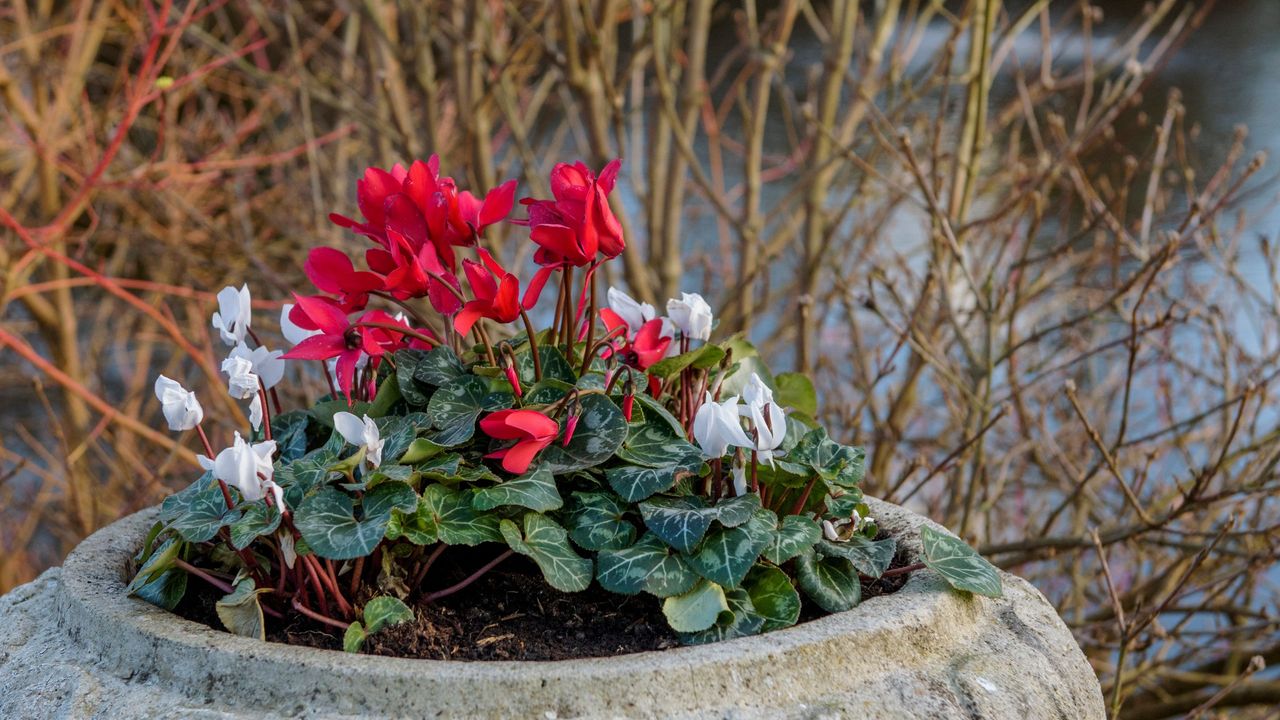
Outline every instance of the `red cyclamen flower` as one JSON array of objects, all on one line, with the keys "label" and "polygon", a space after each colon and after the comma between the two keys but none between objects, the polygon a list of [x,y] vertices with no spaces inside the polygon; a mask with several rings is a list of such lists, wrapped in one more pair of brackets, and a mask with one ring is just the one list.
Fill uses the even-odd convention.
[{"label": "red cyclamen flower", "polygon": [[512,474],[522,474],[527,470],[535,455],[554,441],[559,429],[556,421],[538,411],[522,409],[508,409],[493,413],[480,420],[479,424],[482,431],[490,437],[499,440],[517,440],[515,444],[486,455],[485,458],[502,459],[503,469]]},{"label": "red cyclamen flower", "polygon": [[463,260],[464,270],[475,299],[466,303],[455,319],[455,328],[461,335],[466,335],[480,318],[488,318],[500,323],[509,323],[519,318],[522,310],[528,310],[536,304],[546,278],[535,279],[526,292],[522,300],[519,296],[519,279],[509,272],[485,249],[478,247],[477,252],[482,262],[477,262],[467,259]]},{"label": "red cyclamen flower", "polygon": [[379,327],[364,327],[361,323],[372,322],[409,327],[385,312],[376,310],[363,313],[354,325],[340,306],[330,298],[295,296],[296,304],[289,318],[302,329],[321,331],[303,340],[281,357],[289,359],[323,360],[337,357],[335,371],[339,387],[350,400],[356,367],[362,355],[367,355],[375,362],[384,354],[406,346],[406,336],[393,330]]},{"label": "red cyclamen flower", "polygon": [[522,199],[522,203],[528,206],[527,224],[531,227],[531,239],[540,246],[534,261],[543,266],[584,266],[594,261],[598,252],[608,258],[616,257],[625,247],[620,224],[608,204],[607,197],[614,187],[621,160],[614,160],[605,166],[597,178],[581,161],[572,165],[560,163],[553,168],[550,178],[554,200]]},{"label": "red cyclamen flower", "polygon": [[305,273],[319,291],[339,296],[337,300],[345,312],[357,312],[365,307],[370,293],[383,290],[385,286],[385,279],[372,272],[356,271],[352,262],[347,255],[336,249],[328,247],[318,247],[311,250],[304,265]]},{"label": "red cyclamen flower", "polygon": [[620,354],[623,362],[644,370],[663,358],[672,341],[672,337],[664,332],[663,318],[655,318],[646,322],[638,328],[632,328],[615,312],[609,308],[605,308],[600,311],[600,316],[610,335],[616,334],[621,340],[621,347],[612,351]]}]

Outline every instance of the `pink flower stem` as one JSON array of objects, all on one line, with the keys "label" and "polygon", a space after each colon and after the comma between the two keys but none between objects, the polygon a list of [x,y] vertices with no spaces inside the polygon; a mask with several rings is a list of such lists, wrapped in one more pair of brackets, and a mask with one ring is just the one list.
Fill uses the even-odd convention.
[{"label": "pink flower stem", "polygon": [[586,374],[590,366],[593,355],[596,326],[595,320],[597,311],[597,285],[594,272],[589,277],[589,306],[586,318],[587,330],[581,367],[579,374],[581,376]]},{"label": "pink flower stem", "polygon": [[344,631],[348,628],[350,624],[339,621],[322,614],[316,612],[306,607],[300,601],[296,594],[292,601],[292,607],[298,612],[316,621]]},{"label": "pink flower stem", "polygon": [[507,550],[463,580],[456,584],[447,588],[428,594],[424,600],[426,602],[431,602],[463,590],[506,559],[510,557],[515,553],[511,550]]},{"label": "pink flower stem", "polygon": [[261,404],[263,412],[262,425],[264,439],[268,441],[272,439],[271,424],[271,412],[265,387],[259,378],[260,390],[258,394],[258,398]]},{"label": "pink flower stem", "polygon": [[925,567],[924,563],[916,563],[902,567],[890,569],[881,574],[880,578],[886,578],[909,573],[926,568]]},{"label": "pink flower stem", "polygon": [[192,575],[204,581],[225,593],[229,594],[234,591],[231,585],[211,575],[179,558],[174,560],[175,566]]},{"label": "pink flower stem", "polygon": [[535,330],[527,313],[522,307],[520,313],[523,323],[525,326],[530,347],[530,351],[534,368],[535,382],[542,380],[542,367],[539,350],[537,343]]}]

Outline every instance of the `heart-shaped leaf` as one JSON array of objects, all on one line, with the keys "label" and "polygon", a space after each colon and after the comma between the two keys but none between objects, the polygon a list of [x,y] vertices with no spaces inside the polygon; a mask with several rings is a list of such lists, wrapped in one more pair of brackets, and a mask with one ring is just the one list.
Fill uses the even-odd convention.
[{"label": "heart-shaped leaf", "polygon": [[[572,367],[559,348],[549,345],[539,345],[539,355],[541,359],[543,380],[554,380],[572,385],[579,379]],[[531,353],[526,351],[517,353],[516,360],[516,366],[520,379],[526,386],[531,385],[535,382],[534,369]]]},{"label": "heart-shaped leaf", "polygon": [[606,396],[599,394],[589,394],[581,397],[581,412],[573,437],[567,446],[557,442],[544,449],[540,455],[540,463],[556,475],[596,467],[612,457],[621,445],[626,435],[627,425],[620,409]]},{"label": "heart-shaped leaf", "polygon": [[503,506],[517,506],[540,512],[544,512],[561,508],[563,501],[557,490],[554,477],[545,467],[540,466],[518,478],[475,491],[472,502],[473,508],[484,511]]},{"label": "heart-shaped leaf", "polygon": [[743,587],[750,597],[754,609],[764,620],[761,633],[794,625],[799,617],[801,606],[800,596],[786,573],[777,568],[764,565],[756,565],[747,575]]},{"label": "heart-shaped leaf", "polygon": [[306,411],[294,410],[272,417],[270,425],[273,438],[276,442],[280,460],[285,463],[301,457],[306,453],[307,439],[307,430],[311,417]]},{"label": "heart-shaped leaf", "polygon": [[193,484],[164,500],[161,509],[161,519],[188,541],[198,543],[211,540],[224,525],[228,525],[239,519],[241,510],[227,508],[225,497],[211,472],[206,472]]},{"label": "heart-shaped leaf", "polygon": [[636,535],[636,527],[624,518],[627,508],[626,504],[610,493],[575,492],[572,497],[572,509],[568,522],[571,539],[582,548],[592,551],[621,549],[631,545]]},{"label": "heart-shaped leaf", "polygon": [[352,499],[343,492],[331,487],[322,489],[302,502],[295,514],[295,525],[311,549],[321,557],[331,559],[351,559],[369,555],[384,536],[390,516],[390,507],[386,514],[360,520],[355,519]]},{"label": "heart-shaped leaf", "polygon": [[700,450],[681,437],[676,436],[668,426],[658,420],[640,425],[632,425],[622,447],[618,451],[618,457],[625,462],[637,465],[658,468],[676,465],[702,464],[702,454]]},{"label": "heart-shaped leaf", "polygon": [[273,506],[269,506],[265,501],[259,501],[248,505],[243,515],[229,527],[231,544],[235,549],[240,550],[247,547],[260,536],[272,534],[279,527],[281,520],[280,512]]},{"label": "heart-shaped leaf", "polygon": [[183,569],[171,568],[131,591],[132,595],[153,605],[171,611],[178,606],[185,594],[188,583],[188,574]]},{"label": "heart-shaped leaf", "polygon": [[601,551],[597,556],[596,577],[601,586],[608,591],[623,594],[635,594],[644,589],[647,579],[669,554],[669,548],[662,540],[651,534],[647,534],[633,545],[622,549]]},{"label": "heart-shaped leaf", "polygon": [[411,486],[403,482],[395,481],[388,481],[376,486],[365,495],[362,501],[362,507],[365,521],[376,519],[389,520],[394,509],[406,513],[415,511],[418,505],[418,496]]},{"label": "heart-shaped leaf", "polygon": [[730,611],[724,590],[719,585],[701,579],[693,588],[683,594],[666,598],[663,604],[663,612],[670,626],[679,633],[692,633],[705,630],[715,624],[721,615]]},{"label": "heart-shaped leaf", "polygon": [[647,373],[652,376],[665,380],[673,377],[688,367],[694,367],[701,369],[712,367],[719,363],[725,356],[725,351],[717,345],[706,344],[696,349],[658,361],[648,368]]},{"label": "heart-shaped leaf", "polygon": [[762,507],[759,495],[752,493],[724,499],[717,502],[714,507],[716,519],[726,527],[735,527],[747,522]]},{"label": "heart-shaped leaf", "polygon": [[[412,366],[412,374],[414,379],[434,387],[442,387],[465,375],[465,369],[461,361],[451,348],[441,345],[421,355],[420,359]],[[396,359],[399,360],[399,352]]]},{"label": "heart-shaped leaf", "polygon": [[811,548],[822,536],[819,524],[810,517],[798,515],[784,516],[770,541],[761,552],[765,558],[775,564],[781,564],[795,557],[806,549]]},{"label": "heart-shaped leaf", "polygon": [[668,554],[649,574],[645,579],[643,590],[657,597],[664,598],[682,594],[689,591],[700,579],[698,575],[689,565],[683,556],[671,552],[669,548],[664,549]]},{"label": "heart-shaped leaf", "polygon": [[714,508],[705,507],[700,499],[691,496],[685,497],[665,497],[661,496],[652,498],[639,504],[640,511],[646,525],[653,533],[675,549],[685,553],[691,553],[703,537],[717,513]]},{"label": "heart-shaped leaf", "polygon": [[767,537],[755,536],[745,528],[734,527],[711,531],[700,545],[697,553],[687,558],[690,565],[699,575],[728,589],[736,588],[753,565],[768,541]]},{"label": "heart-shaped leaf", "polygon": [[475,545],[486,542],[501,542],[503,537],[498,528],[498,519],[494,514],[480,512],[474,509],[470,491],[454,490],[438,483],[424,489],[418,513],[422,515],[424,507],[430,524],[435,526],[440,541],[453,545]]},{"label": "heart-shaped leaf", "polygon": [[817,414],[817,395],[811,380],[808,376],[802,373],[784,372],[774,376],[775,399],[780,406],[791,408],[806,415],[813,416]]},{"label": "heart-shaped leaf", "polygon": [[862,574],[878,579],[891,564],[897,548],[896,541],[892,538],[876,541],[872,541],[856,533],[847,540],[835,542],[824,539],[818,543],[817,550],[824,555],[843,557],[851,561],[856,569]]},{"label": "heart-shaped leaf", "polygon": [[692,463],[679,464],[660,467],[645,467],[633,465],[605,469],[606,479],[612,488],[628,502],[635,502],[646,499],[659,492],[670,490],[681,477],[693,475],[702,464],[700,457]]},{"label": "heart-shaped leaf", "polygon": [[372,634],[390,626],[413,621],[414,613],[407,605],[397,598],[389,596],[381,596],[370,599],[363,608],[364,623],[368,634]]},{"label": "heart-shaped leaf", "polygon": [[997,569],[964,542],[949,534],[938,531],[926,525],[922,527],[920,533],[925,565],[939,574],[956,589],[995,598],[1002,597],[1002,585]]},{"label": "heart-shaped leaf", "polygon": [[505,518],[501,522],[501,533],[508,544],[516,553],[529,557],[538,565],[547,581],[552,587],[565,592],[574,592],[585,590],[591,583],[593,564],[590,559],[579,556],[570,545],[567,532],[555,521],[539,513],[525,513],[523,520],[523,537],[516,523]]},{"label": "heart-shaped leaf", "polygon": [[435,444],[446,447],[458,446],[472,438],[478,418],[485,408],[486,397],[489,393],[488,386],[481,378],[468,375],[453,379],[438,389],[431,397],[427,413],[437,432],[430,438]]},{"label": "heart-shaped leaf", "polygon": [[807,550],[796,557],[796,577],[799,588],[817,605],[828,612],[841,612],[857,605],[861,597],[861,589],[856,570],[848,559],[837,557],[822,557],[811,550]]}]

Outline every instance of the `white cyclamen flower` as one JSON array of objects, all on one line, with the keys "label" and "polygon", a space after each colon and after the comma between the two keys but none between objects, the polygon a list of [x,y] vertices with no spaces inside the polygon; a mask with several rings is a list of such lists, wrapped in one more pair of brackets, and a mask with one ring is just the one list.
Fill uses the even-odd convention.
[{"label": "white cyclamen flower", "polygon": [[203,420],[203,410],[194,393],[185,389],[177,382],[163,375],[158,375],[154,386],[155,394],[162,405],[163,413],[170,429],[176,432],[186,431],[194,428]]},{"label": "white cyclamen flower", "polygon": [[212,326],[219,331],[221,338],[226,345],[233,346],[243,343],[251,318],[251,297],[246,284],[237,290],[229,285],[217,294],[219,310],[212,315]]},{"label": "white cyclamen flower", "polygon": [[290,344],[295,345],[310,337],[321,333],[321,330],[307,330],[297,325],[290,319],[289,315],[295,304],[285,304],[282,308],[280,320],[281,333]]},{"label": "white cyclamen flower", "polygon": [[746,470],[745,466],[735,465],[731,471],[734,491],[736,496],[741,496],[747,494]]},{"label": "white cyclamen flower", "polygon": [[772,389],[766,384],[762,380],[757,373],[753,372],[748,382],[742,391],[742,400],[748,407],[755,406],[760,406],[774,402]]},{"label": "white cyclamen flower", "polygon": [[720,403],[715,402],[711,394],[707,392],[704,397],[704,401],[695,414],[693,425],[693,433],[698,444],[708,458],[718,458],[724,456],[730,446],[752,448],[753,444],[744,431],[739,420],[737,395]]},{"label": "white cyclamen flower", "polygon": [[247,359],[252,364],[252,372],[257,375],[265,390],[275,386],[281,381],[287,362],[281,358],[283,351],[272,351],[260,346],[250,351],[246,345],[241,344],[236,346],[228,356]]},{"label": "white cyclamen flower", "polygon": [[239,490],[246,501],[256,501],[262,499],[268,491],[273,495],[278,508],[283,508],[283,489],[273,482],[273,469],[272,457],[277,447],[274,440],[252,444],[248,444],[237,431],[232,447],[224,449],[213,459],[200,455],[198,459],[202,467],[213,472],[214,477]]},{"label": "white cyclamen flower", "polygon": [[245,399],[253,397],[259,392],[259,378],[253,371],[253,364],[247,357],[232,355],[224,360],[221,366],[222,371],[228,375],[228,392],[234,399]]},{"label": "white cyclamen flower", "polygon": [[840,537],[836,526],[829,520],[823,520],[822,523],[823,533],[826,539],[833,542],[839,541]]},{"label": "white cyclamen flower", "polygon": [[627,326],[631,333],[635,333],[642,326],[656,317],[656,312],[653,306],[647,303],[642,303],[637,301],[624,292],[614,287],[610,287],[607,292],[609,308],[620,317]]},{"label": "white cyclamen flower", "polygon": [[709,339],[713,321],[713,315],[710,307],[700,294],[694,293],[682,293],[680,300],[672,299],[668,300],[667,307],[667,313],[671,320],[687,339],[705,340]]},{"label": "white cyclamen flower", "polygon": [[256,396],[250,400],[249,415],[249,421],[251,426],[254,431],[260,430],[264,419],[264,410],[261,396]]},{"label": "white cyclamen flower", "polygon": [[757,405],[750,406],[750,415],[752,420],[756,441],[751,447],[756,450],[758,461],[767,462],[772,466],[775,452],[781,445],[786,435],[786,420],[785,415],[781,408],[774,402],[763,406]]},{"label": "white cyclamen flower", "polygon": [[368,415],[364,415],[362,419],[349,412],[337,412],[333,417],[334,425],[337,430],[348,443],[366,449],[366,459],[372,467],[378,467],[381,462],[381,453],[385,440],[380,437],[379,431],[375,423]]}]

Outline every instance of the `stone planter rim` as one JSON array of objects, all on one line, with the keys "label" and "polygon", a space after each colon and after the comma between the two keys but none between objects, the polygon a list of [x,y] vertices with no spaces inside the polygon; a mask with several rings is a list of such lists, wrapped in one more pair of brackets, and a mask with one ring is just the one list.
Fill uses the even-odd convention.
[{"label": "stone planter rim", "polygon": [[[210,695],[231,698],[270,698],[272,707],[305,707],[321,714],[360,714],[380,708],[419,714],[436,711],[523,717],[533,701],[554,712],[553,696],[572,715],[574,701],[617,710],[608,714],[695,714],[708,706],[708,678],[724,676],[737,706],[768,707],[820,695],[851,673],[876,673],[862,653],[850,653],[850,638],[870,653],[893,654],[927,642],[932,652],[943,652],[989,620],[983,600],[949,592],[942,580],[929,571],[914,572],[898,593],[869,599],[855,609],[763,635],[705,645],[601,658],[553,661],[447,661],[381,657],[256,641],[192,622],[125,594],[126,572],[157,512],[151,507],[96,532],[66,558],[57,599],[59,618],[69,637],[100,665],[129,668],[167,686],[179,687],[200,675]],[[941,527],[895,505],[868,499],[876,519],[906,547],[910,562],[920,555],[918,526]],[[1025,581],[1002,573],[1006,588],[1043,598]]]}]

